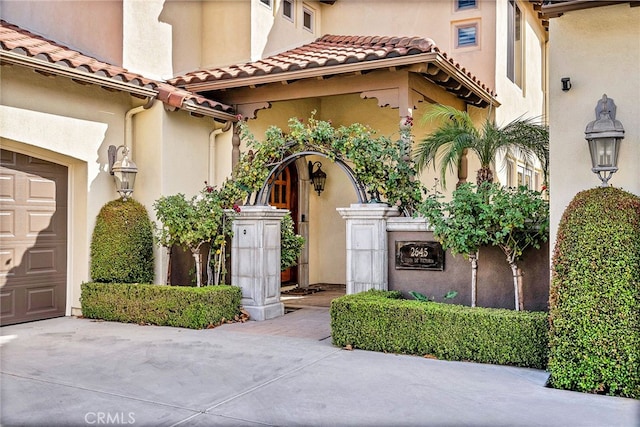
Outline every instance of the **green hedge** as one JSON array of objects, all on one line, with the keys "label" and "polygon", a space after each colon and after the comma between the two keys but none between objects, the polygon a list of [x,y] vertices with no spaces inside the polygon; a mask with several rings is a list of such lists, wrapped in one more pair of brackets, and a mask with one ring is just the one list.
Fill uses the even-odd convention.
[{"label": "green hedge", "polygon": [[547,313],[473,307],[402,299],[399,292],[370,291],[365,293],[344,296],[333,301],[331,307],[331,330],[334,344],[340,346],[350,345],[355,348],[376,351],[434,356],[439,359],[458,360],[539,368],[544,369],[547,363],[548,329]]},{"label": "green hedge", "polygon": [[104,205],[97,216],[90,247],[90,272],[91,278],[94,282],[113,283],[149,283],[154,281],[153,227],[145,207],[140,203],[133,199],[126,200],[116,199]]},{"label": "green hedge", "polygon": [[199,329],[218,324],[224,319],[229,320],[240,314],[241,288],[231,286],[183,287],[158,285],[101,283],[83,283],[81,287],[81,304],[83,317],[113,321],[181,327]]},{"label": "green hedge", "polygon": [[640,197],[612,187],[600,188],[579,192],[567,207],[559,224],[553,259],[553,275],[550,292],[550,352],[549,363],[550,383],[553,387],[592,393],[599,393],[640,399]]}]

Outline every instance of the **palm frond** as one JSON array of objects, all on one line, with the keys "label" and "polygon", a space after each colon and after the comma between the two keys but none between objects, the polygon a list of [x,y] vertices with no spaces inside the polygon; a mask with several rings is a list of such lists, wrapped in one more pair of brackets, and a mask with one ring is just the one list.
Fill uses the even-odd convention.
[{"label": "palm frond", "polygon": [[453,171],[457,170],[463,150],[471,146],[473,141],[479,135],[468,113],[456,109],[448,106],[436,105],[422,117],[424,121],[432,121],[437,120],[442,122],[441,126],[417,144],[414,156],[417,168],[421,170],[431,165],[437,170],[437,165],[440,164],[440,173],[443,186],[446,186],[446,175],[448,170]]}]

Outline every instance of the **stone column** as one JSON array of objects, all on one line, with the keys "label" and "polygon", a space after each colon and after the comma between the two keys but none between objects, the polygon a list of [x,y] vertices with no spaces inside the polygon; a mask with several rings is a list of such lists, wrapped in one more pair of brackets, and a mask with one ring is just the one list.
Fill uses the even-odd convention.
[{"label": "stone column", "polygon": [[348,208],[337,208],[338,213],[346,220],[346,247],[347,251],[346,258],[346,294],[352,294],[362,292],[371,289],[388,290],[388,250],[386,224],[388,218],[400,215],[397,208],[392,208],[385,204],[371,203],[369,204],[353,204]]},{"label": "stone column", "polygon": [[281,220],[288,211],[267,206],[242,206],[240,211],[233,221],[233,237],[232,241],[231,270],[232,284],[242,288],[242,305],[249,313],[252,320],[262,321],[284,315],[284,306],[280,299],[280,272],[281,248],[280,244],[281,232]]}]

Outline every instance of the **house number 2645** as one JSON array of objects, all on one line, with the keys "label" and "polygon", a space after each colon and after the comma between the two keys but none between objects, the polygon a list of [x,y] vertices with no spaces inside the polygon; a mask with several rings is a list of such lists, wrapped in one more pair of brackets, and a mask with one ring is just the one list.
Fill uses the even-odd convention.
[{"label": "house number 2645", "polygon": [[411,257],[429,257],[429,248],[427,247],[412,247],[411,250]]}]

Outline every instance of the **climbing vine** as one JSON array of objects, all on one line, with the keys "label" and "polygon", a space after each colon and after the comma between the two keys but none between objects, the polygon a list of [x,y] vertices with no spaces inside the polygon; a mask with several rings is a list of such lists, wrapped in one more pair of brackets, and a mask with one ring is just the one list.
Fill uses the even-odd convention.
[{"label": "climbing vine", "polygon": [[374,130],[367,126],[357,123],[346,126],[334,127],[330,121],[316,120],[313,114],[307,121],[297,118],[291,118],[288,123],[288,133],[273,125],[266,131],[264,140],[258,141],[243,121],[241,125],[241,138],[246,142],[248,151],[243,154],[233,173],[232,183],[245,194],[249,203],[261,188],[268,176],[271,169],[289,155],[305,151],[313,151],[324,155],[332,161],[340,160],[351,167],[357,180],[362,184],[371,201],[384,202],[400,208],[406,216],[414,213],[423,196],[423,188],[418,179],[414,163],[407,153],[407,147],[410,136],[411,122],[409,118],[403,121],[400,131],[400,139],[395,141],[385,136],[378,136]]}]

